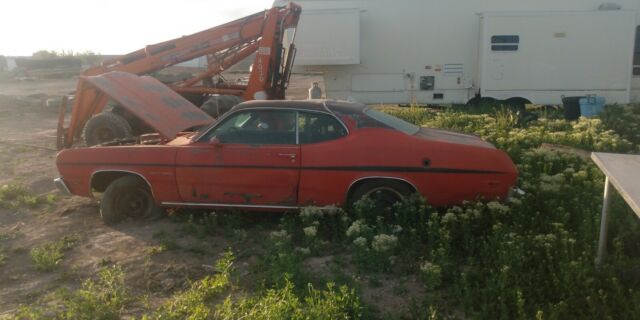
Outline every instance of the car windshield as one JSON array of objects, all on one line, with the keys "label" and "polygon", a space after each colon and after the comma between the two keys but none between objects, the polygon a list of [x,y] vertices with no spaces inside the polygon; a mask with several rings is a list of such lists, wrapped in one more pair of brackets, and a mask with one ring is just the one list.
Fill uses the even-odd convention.
[{"label": "car windshield", "polygon": [[420,127],[410,123],[398,118],[372,108],[367,108],[369,109],[364,110],[364,114],[392,128],[403,132],[409,135],[413,135],[417,133],[420,129]]}]

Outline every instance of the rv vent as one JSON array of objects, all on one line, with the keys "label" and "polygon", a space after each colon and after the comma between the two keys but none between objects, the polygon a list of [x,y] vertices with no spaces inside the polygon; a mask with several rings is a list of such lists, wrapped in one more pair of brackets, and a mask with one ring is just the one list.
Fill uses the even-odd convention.
[{"label": "rv vent", "polygon": [[598,8],[598,10],[604,11],[613,10],[621,10],[622,8],[622,6],[616,3],[603,3],[605,4],[601,4]]}]

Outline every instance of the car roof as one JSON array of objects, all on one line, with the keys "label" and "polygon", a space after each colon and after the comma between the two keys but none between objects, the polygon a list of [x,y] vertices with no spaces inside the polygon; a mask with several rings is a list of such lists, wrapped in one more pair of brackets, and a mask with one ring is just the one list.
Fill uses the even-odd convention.
[{"label": "car roof", "polygon": [[276,109],[280,108],[285,109],[294,109],[298,110],[331,113],[337,112],[340,113],[359,113],[363,111],[366,106],[360,104],[342,101],[319,99],[315,99],[313,100],[255,100],[244,102],[235,106],[232,110],[235,111],[246,109],[264,108],[267,109]]}]

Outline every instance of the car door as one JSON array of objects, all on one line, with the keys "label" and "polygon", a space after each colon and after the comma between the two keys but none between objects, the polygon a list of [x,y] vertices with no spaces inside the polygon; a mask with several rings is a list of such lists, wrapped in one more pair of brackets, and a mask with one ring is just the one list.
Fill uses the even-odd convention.
[{"label": "car door", "polygon": [[342,204],[346,194],[346,190],[358,172],[348,167],[354,162],[353,146],[349,142],[348,129],[335,116],[325,113],[300,111],[298,120],[299,128],[299,140],[302,156],[302,168],[298,193],[299,203],[321,205]]},{"label": "car door", "polygon": [[177,154],[177,164],[176,173],[180,195],[185,202],[204,204],[240,206],[275,206],[280,207],[295,206],[297,202],[297,193],[300,170],[300,151],[296,135],[296,112],[287,110],[271,110],[260,109],[239,111],[225,118],[214,128],[206,134],[196,143],[180,149]]}]

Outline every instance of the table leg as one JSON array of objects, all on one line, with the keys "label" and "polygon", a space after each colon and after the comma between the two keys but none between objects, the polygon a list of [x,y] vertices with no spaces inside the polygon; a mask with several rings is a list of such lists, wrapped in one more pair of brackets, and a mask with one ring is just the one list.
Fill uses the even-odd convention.
[{"label": "table leg", "polygon": [[611,191],[611,185],[607,176],[605,182],[603,203],[602,207],[601,220],[600,232],[599,239],[597,256],[596,261],[596,265],[599,266],[603,263],[605,258],[607,254],[606,250],[607,244],[607,239],[609,216],[610,199]]}]

